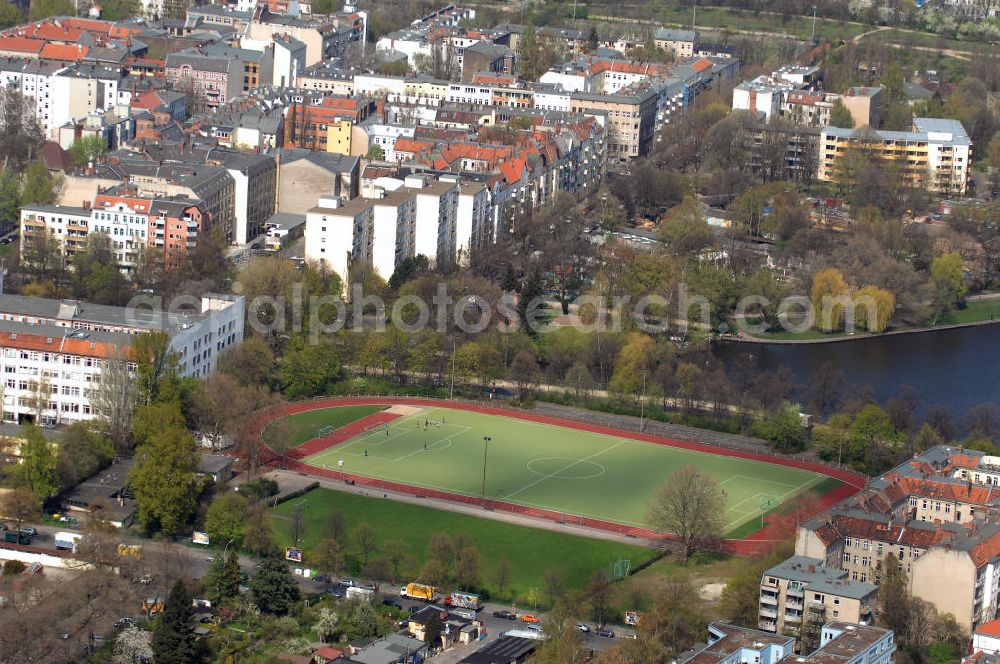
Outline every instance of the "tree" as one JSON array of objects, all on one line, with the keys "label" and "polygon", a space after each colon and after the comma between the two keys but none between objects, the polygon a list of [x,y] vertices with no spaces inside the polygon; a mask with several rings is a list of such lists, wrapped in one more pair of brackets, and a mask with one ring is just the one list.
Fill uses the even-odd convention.
[{"label": "tree", "polygon": [[807,393],[808,403],[818,417],[823,417],[835,411],[843,402],[843,396],[845,388],[845,382],[843,371],[834,363],[826,361],[814,373]]},{"label": "tree", "polygon": [[69,150],[70,155],[75,166],[83,166],[90,162],[95,162],[106,155],[109,149],[107,142],[100,136],[95,134],[91,134],[75,141]]},{"label": "tree", "polygon": [[842,274],[837,269],[829,268],[816,273],[813,277],[811,293],[811,300],[818,327],[822,330],[828,332],[838,329],[843,325],[845,308],[844,298],[849,294],[849,288]]},{"label": "tree", "polygon": [[699,547],[722,536],[725,525],[724,518],[726,500],[718,484],[713,477],[701,474],[694,466],[683,466],[675,471],[660,488],[648,509],[648,521],[657,531],[676,534],[682,542],[682,553],[686,563]]},{"label": "tree", "polygon": [[269,387],[274,380],[275,360],[274,354],[263,339],[257,336],[250,336],[240,344],[224,351],[219,357],[217,370],[232,377],[244,386],[262,386]]},{"label": "tree", "polygon": [[217,603],[223,600],[238,597],[240,590],[240,570],[237,550],[229,550],[225,558],[221,556],[215,557],[210,566],[203,584],[204,588]]},{"label": "tree", "polygon": [[54,496],[58,490],[58,484],[56,480],[57,455],[53,444],[47,440],[40,428],[34,425],[27,425],[23,432],[24,439],[20,449],[21,462],[14,470],[16,479],[36,496],[44,500]]},{"label": "tree", "polygon": [[896,300],[895,295],[889,291],[875,286],[866,286],[855,293],[855,300],[860,306],[857,313],[857,322],[864,325],[869,332],[879,334],[886,330],[895,310]]},{"label": "tree", "polygon": [[565,584],[561,569],[557,566],[547,569],[543,577],[543,581],[544,591],[551,604],[554,605],[565,595]]},{"label": "tree", "polygon": [[311,397],[326,393],[340,377],[341,366],[332,348],[320,345],[310,344],[304,336],[297,336],[290,341],[280,363],[278,372],[286,397],[292,399]]},{"label": "tree", "polygon": [[91,401],[94,413],[103,423],[108,434],[117,450],[123,452],[129,451],[131,447],[131,430],[138,399],[133,372],[129,368],[125,357],[116,356],[104,359],[94,388],[91,393]]},{"label": "tree", "polygon": [[834,127],[849,129],[855,128],[855,120],[850,112],[840,99],[836,99],[831,110],[830,125]]},{"label": "tree", "polygon": [[26,170],[23,177],[21,196],[21,201],[23,205],[38,204],[53,204],[56,200],[56,181],[42,161],[35,161],[30,164]]},{"label": "tree", "polygon": [[41,515],[41,502],[36,494],[30,489],[26,487],[18,487],[9,491],[0,498],[0,514],[14,521],[19,531],[22,523],[33,521]]},{"label": "tree", "polygon": [[970,438],[980,438],[994,442],[1000,441],[1000,409],[993,403],[986,402],[969,409],[965,414],[964,419]]},{"label": "tree", "polygon": [[250,591],[254,601],[264,612],[279,615],[285,615],[298,600],[300,595],[299,589],[294,577],[289,570],[287,565],[277,552],[272,551],[262,559],[258,566],[255,574],[249,583]]},{"label": "tree", "polygon": [[7,0],[0,0],[0,28],[4,28],[19,24],[24,20],[20,9]]},{"label": "tree", "polygon": [[176,379],[176,355],[169,347],[170,338],[165,332],[149,332],[132,337],[129,350],[131,360],[135,365],[134,381],[138,404],[149,405],[160,400],[161,394]]},{"label": "tree", "polygon": [[266,506],[262,503],[257,503],[249,506],[246,513],[246,521],[243,533],[243,542],[246,549],[254,554],[261,555],[274,550],[274,540],[270,517]]},{"label": "tree", "polygon": [[385,153],[383,148],[376,144],[372,144],[369,148],[366,154],[366,158],[373,161],[383,161],[385,158]]},{"label": "tree", "polygon": [[314,625],[313,629],[322,642],[327,642],[338,632],[339,626],[339,616],[329,607],[321,607],[317,621]]},{"label": "tree", "polygon": [[244,523],[247,505],[247,499],[237,491],[229,491],[215,497],[207,510],[204,527],[209,536],[211,541],[219,544],[231,542],[235,549],[239,549],[242,544]]},{"label": "tree", "polygon": [[151,642],[152,633],[133,625],[127,627],[120,632],[115,640],[111,660],[112,664],[147,664],[153,661],[154,653]]},{"label": "tree", "polygon": [[76,12],[72,3],[68,0],[36,0],[30,4],[29,21],[39,21],[54,16],[75,16]]},{"label": "tree", "polygon": [[377,540],[378,535],[374,528],[366,523],[360,523],[352,532],[352,538],[362,556],[363,563],[367,564],[372,553],[376,551],[378,547]]},{"label": "tree", "polygon": [[362,574],[373,582],[375,592],[378,593],[380,584],[388,579],[391,573],[389,562],[384,556],[378,556],[370,559],[362,568]]},{"label": "tree", "polygon": [[608,572],[602,568],[595,571],[589,579],[586,587],[585,594],[593,609],[595,620],[603,626],[605,613],[609,606],[612,588],[611,581]]},{"label": "tree", "polygon": [[582,635],[576,626],[577,618],[574,611],[575,607],[569,600],[558,602],[546,617],[543,626],[544,638],[538,647],[531,661],[540,664],[567,664],[586,661]]},{"label": "tree", "polygon": [[962,256],[956,252],[950,252],[935,258],[931,265],[931,284],[933,295],[933,307],[937,318],[953,309],[963,298],[967,289],[965,281]]},{"label": "tree", "polygon": [[129,481],[134,491],[140,519],[152,528],[158,526],[164,533],[174,533],[181,529],[193,514],[197,503],[199,483],[195,475],[198,463],[196,443],[192,435],[182,427],[169,425],[150,435],[137,450],[135,463],[130,473]]},{"label": "tree", "polygon": [[439,647],[441,638],[442,626],[442,622],[439,614],[435,612],[428,617],[424,627],[424,641],[429,651],[434,651]]},{"label": "tree", "polygon": [[668,212],[658,229],[658,237],[665,245],[668,252],[674,256],[695,259],[714,243],[714,235],[709,227],[701,210],[699,201],[693,196],[687,195],[683,201]]},{"label": "tree", "polygon": [[81,481],[93,475],[112,461],[115,451],[110,441],[92,428],[90,422],[76,422],[66,429],[59,441],[58,456],[56,472],[59,486],[63,491],[77,486]]},{"label": "tree", "polygon": [[479,587],[481,582],[482,565],[480,551],[474,546],[470,545],[464,547],[459,550],[455,564],[454,573],[455,583],[462,589],[471,591]]},{"label": "tree", "polygon": [[326,574],[334,576],[338,575],[343,568],[344,560],[338,540],[331,538],[323,538],[316,545],[310,557],[315,567],[320,571]]},{"label": "tree", "polygon": [[753,431],[757,436],[774,442],[778,450],[784,453],[796,452],[801,450],[805,444],[805,430],[801,422],[798,406],[787,404],[782,408],[769,414],[762,420],[755,424]]},{"label": "tree", "polygon": [[170,591],[154,630],[151,644],[156,664],[183,664],[203,661],[204,657],[203,649],[193,633],[194,629],[192,595],[183,581],[177,580]]},{"label": "tree", "polygon": [[498,594],[502,597],[509,581],[511,570],[510,560],[504,555],[497,563],[495,571],[495,578]]},{"label": "tree", "polygon": [[510,367],[510,374],[514,381],[518,392],[518,399],[523,402],[531,398],[533,390],[538,384],[540,371],[534,354],[526,349],[517,352]]}]

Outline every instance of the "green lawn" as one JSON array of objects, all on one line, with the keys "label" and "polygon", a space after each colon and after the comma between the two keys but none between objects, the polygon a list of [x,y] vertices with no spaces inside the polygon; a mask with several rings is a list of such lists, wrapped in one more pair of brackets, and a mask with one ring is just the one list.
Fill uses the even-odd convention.
[{"label": "green lawn", "polygon": [[[729,533],[728,537],[732,539],[741,539],[750,535],[762,527],[763,519],[773,514],[787,514],[795,510],[798,506],[797,501],[788,501],[765,511],[761,517],[746,522]],[[840,482],[836,479],[827,477],[804,492],[802,496],[809,494],[819,497],[825,495],[839,486]]]},{"label": "green lawn", "polygon": [[[748,10],[699,6],[697,10],[697,26],[726,30],[745,30],[781,33],[804,40],[809,39],[812,33],[812,17],[792,16],[783,24],[781,17],[770,13],[758,13]],[[859,24],[826,19],[816,18],[816,33],[818,38],[839,39],[849,39],[865,31],[865,26]],[[690,27],[692,16],[691,7],[682,8],[664,8],[658,12],[657,18],[668,23],[673,23],[686,28]],[[595,14],[602,13],[594,9]]]},{"label": "green lawn", "polygon": [[[549,568],[558,566],[568,587],[581,589],[591,574],[599,568],[608,569],[615,560],[628,559],[634,567],[655,554],[650,549],[521,526],[379,498],[368,497],[317,488],[300,498],[282,504],[273,510],[273,519],[280,546],[291,545],[291,523],[287,517],[300,506],[304,506],[302,537],[306,557],[304,563],[308,566],[310,548],[324,536],[324,525],[329,514],[337,510],[343,515],[349,532],[360,523],[366,523],[377,532],[380,546],[391,539],[405,542],[414,559],[409,567],[411,575],[424,563],[427,542],[434,533],[445,532],[453,536],[464,533],[476,544],[482,556],[484,586],[496,594],[496,567],[501,558],[506,557],[510,564],[509,588],[520,594],[531,588],[542,589],[542,577]],[[348,541],[343,546],[353,560],[351,573],[357,573],[357,554],[355,545]]]},{"label": "green lawn", "polygon": [[719,482],[727,497],[727,531],[759,517],[762,505],[774,506],[792,498],[822,480],[824,476],[799,469],[649,443],[622,436],[605,435],[500,416],[441,408],[427,408],[394,421],[387,430],[366,433],[305,459],[305,463],[336,470],[342,460],[346,472],[479,497],[483,489],[484,437],[490,437],[486,468],[485,495],[489,498],[562,512],[571,523],[574,516],[587,516],[635,526],[647,526],[646,509],[658,489],[679,466],[692,465]]},{"label": "green lawn", "polygon": [[282,418],[270,423],[263,433],[264,440],[274,449],[284,450],[298,446],[316,437],[319,430],[327,426],[340,427],[385,409],[385,406],[373,405],[363,405],[311,410]]},{"label": "green lawn", "polygon": [[967,302],[964,308],[954,310],[940,320],[938,324],[954,324],[984,321],[1000,318],[1000,298],[994,298],[985,300],[972,300]]},{"label": "green lawn", "polygon": [[813,329],[806,330],[802,332],[793,332],[782,330],[763,332],[764,333],[747,331],[747,327],[744,319],[739,319],[737,324],[740,329],[745,331],[749,335],[757,339],[775,341],[796,341],[826,339],[833,339],[845,336],[846,333],[842,331],[826,333],[819,330]]}]

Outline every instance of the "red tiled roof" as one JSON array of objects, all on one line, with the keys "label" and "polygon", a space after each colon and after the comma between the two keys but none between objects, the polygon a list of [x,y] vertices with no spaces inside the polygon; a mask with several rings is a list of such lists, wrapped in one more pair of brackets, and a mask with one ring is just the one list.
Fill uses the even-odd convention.
[{"label": "red tiled roof", "polygon": [[410,152],[416,154],[433,149],[434,143],[430,141],[400,137],[396,141],[394,148],[396,152]]},{"label": "red tiled roof", "polygon": [[78,61],[83,59],[89,51],[88,47],[76,44],[71,45],[67,44],[47,43],[40,53],[40,58],[44,59],[66,61]]},{"label": "red tiled roof", "polygon": [[[872,520],[844,515],[834,515],[829,523],[822,526],[816,530],[816,534],[827,546],[838,540],[849,537],[904,545],[923,549],[927,549],[943,541],[954,537],[954,533],[940,529],[915,528],[897,524],[885,524]],[[1000,545],[1000,537],[997,544]]]},{"label": "red tiled roof", "polygon": [[991,559],[1000,555],[1000,533],[997,533],[972,548],[969,552],[970,557],[973,561],[977,568],[983,566]]},{"label": "red tiled roof", "polygon": [[46,44],[43,40],[30,39],[25,37],[9,36],[0,38],[0,50],[5,51],[12,51],[39,54]]},{"label": "red tiled roof", "polygon": [[710,60],[702,59],[695,62],[691,65],[695,71],[700,73],[706,70],[712,68],[713,64]]},{"label": "red tiled roof", "polygon": [[1000,637],[1000,620],[992,620],[983,624],[976,629],[975,633],[984,635]]},{"label": "red tiled roof", "polygon": [[0,341],[4,346],[26,350],[49,351],[57,351],[62,353],[90,357],[111,357],[117,354],[119,349],[115,344],[104,342],[95,342],[85,339],[76,339],[57,337],[52,337],[52,342],[48,341],[49,337],[28,333],[0,332]]}]

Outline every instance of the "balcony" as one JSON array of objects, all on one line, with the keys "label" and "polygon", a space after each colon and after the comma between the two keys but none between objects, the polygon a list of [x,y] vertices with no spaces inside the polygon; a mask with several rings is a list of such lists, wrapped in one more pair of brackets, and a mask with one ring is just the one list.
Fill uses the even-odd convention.
[{"label": "balcony", "polygon": [[763,618],[771,618],[776,620],[778,615],[777,610],[765,606],[761,606],[759,610],[759,616]]},{"label": "balcony", "polygon": [[759,629],[770,632],[776,632],[776,621],[759,620]]},{"label": "balcony", "polygon": [[790,585],[786,588],[786,594],[790,597],[796,597],[800,598],[804,597],[805,589],[803,588]]},{"label": "balcony", "polygon": [[802,600],[789,597],[786,601],[785,607],[790,609],[794,609],[798,611],[802,611],[804,607],[804,604]]},{"label": "balcony", "polygon": [[763,604],[767,604],[777,606],[778,603],[778,599],[776,595],[767,594],[766,592],[762,592],[760,596],[760,602]]},{"label": "balcony", "polygon": [[797,624],[802,622],[802,613],[786,612],[784,615],[784,621],[787,623],[793,623]]}]

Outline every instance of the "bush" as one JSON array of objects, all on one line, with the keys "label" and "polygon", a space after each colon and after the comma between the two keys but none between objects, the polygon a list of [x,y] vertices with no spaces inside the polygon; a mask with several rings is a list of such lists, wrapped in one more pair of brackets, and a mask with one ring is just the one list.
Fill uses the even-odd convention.
[{"label": "bush", "polygon": [[21,574],[26,568],[25,564],[18,560],[7,560],[3,566],[3,574],[4,576]]},{"label": "bush", "polygon": [[240,493],[249,499],[254,502],[277,494],[279,489],[277,482],[270,479],[263,478],[246,483],[240,487]]}]

